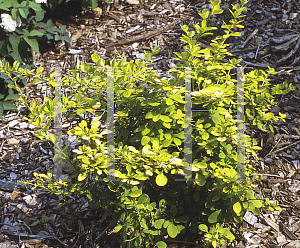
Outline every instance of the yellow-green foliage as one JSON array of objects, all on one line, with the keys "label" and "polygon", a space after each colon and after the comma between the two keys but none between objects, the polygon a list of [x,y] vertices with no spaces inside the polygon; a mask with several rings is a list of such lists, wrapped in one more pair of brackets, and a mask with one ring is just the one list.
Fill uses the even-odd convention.
[{"label": "yellow-green foliage", "polygon": [[[249,189],[254,186],[248,179],[253,170],[250,166],[245,166],[246,181],[239,181],[236,169],[237,161],[237,123],[234,110],[237,106],[235,75],[232,71],[238,64],[240,60],[231,59],[229,63],[222,63],[221,59],[228,53],[225,42],[228,37],[241,35],[237,32],[231,32],[234,27],[242,28],[239,20],[246,1],[242,1],[242,6],[234,5],[230,24],[223,24],[225,34],[211,41],[212,48],[201,49],[194,38],[208,35],[213,28],[205,26],[211,15],[221,13],[218,0],[212,0],[212,10],[204,9],[200,14],[203,19],[201,25],[194,25],[194,32],[185,25],[181,27],[186,34],[181,38],[186,44],[184,53],[176,53],[178,62],[177,69],[170,70],[173,79],[161,78],[158,72],[148,69],[151,64],[151,56],[159,51],[157,46],[151,54],[146,52],[144,60],[126,62],[125,58],[113,59],[108,66],[98,55],[92,55],[93,65],[83,64],[71,71],[74,76],[64,77],[61,81],[62,88],[71,89],[71,93],[62,97],[62,112],[72,108],[79,114],[90,112],[99,109],[105,110],[107,106],[105,94],[108,74],[106,68],[114,69],[115,113],[115,170],[113,176],[118,180],[112,180],[108,178],[106,137],[107,131],[100,130],[105,121],[105,115],[92,123],[90,118],[81,121],[78,126],[68,131],[68,134],[77,136],[78,145],[73,158],[69,158],[65,147],[63,151],[63,158],[70,161],[72,174],[69,180],[55,180],[51,172],[46,175],[35,173],[35,179],[26,183],[55,194],[68,195],[84,195],[89,199],[90,207],[99,209],[103,212],[102,221],[111,216],[114,232],[122,232],[123,237],[129,247],[145,247],[154,243],[158,248],[167,247],[163,237],[167,234],[172,238],[198,233],[207,245],[220,246],[226,240],[230,242],[235,238],[228,229],[221,227],[220,224],[232,221],[242,221],[243,215],[247,210],[259,215],[263,202],[255,198]],[[292,88],[285,83],[271,88],[267,77],[275,71],[270,68],[268,72],[257,70],[245,74],[245,96],[246,122],[252,121],[253,126],[264,127],[279,119],[283,121],[284,115],[276,116],[267,112],[273,103],[274,94],[285,94]],[[195,181],[184,179],[184,156],[185,88],[178,85],[184,81],[184,67],[189,67],[191,71],[192,93],[192,109],[213,110],[211,112],[192,112],[192,126],[193,164],[189,168]],[[36,102],[28,106],[26,98],[21,89],[15,83],[15,87],[21,94],[21,101],[30,110],[29,121],[42,129],[34,133],[40,138],[55,143],[56,137],[48,131],[53,121],[55,101],[47,97],[45,106],[37,106]],[[256,142],[246,135],[245,140],[246,154],[254,154],[257,149]],[[35,76],[35,81],[40,80],[42,67],[36,72],[19,69],[21,76]],[[0,71],[10,75],[19,68],[16,63],[13,68],[2,66]],[[55,83],[52,76],[46,79],[54,92]],[[66,113],[75,119],[75,111]],[[147,91],[139,85],[148,83]],[[85,72],[84,78],[79,76],[79,72]],[[183,179],[180,183],[175,179]]]}]

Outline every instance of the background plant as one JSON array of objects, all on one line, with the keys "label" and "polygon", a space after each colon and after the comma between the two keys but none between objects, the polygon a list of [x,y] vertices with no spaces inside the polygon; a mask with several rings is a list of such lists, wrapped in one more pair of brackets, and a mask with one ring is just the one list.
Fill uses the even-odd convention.
[{"label": "background plant", "polygon": [[[6,60],[12,65],[14,61],[19,61],[22,68],[33,68],[32,61],[34,60],[33,53],[40,54],[40,44],[44,43],[49,46],[55,42],[60,41],[71,42],[70,38],[66,33],[66,24],[60,28],[56,28],[51,20],[56,12],[60,12],[66,9],[72,9],[79,4],[83,10],[90,6],[95,9],[98,5],[98,0],[84,0],[80,1],[58,0],[41,1],[27,0],[0,0],[0,12],[1,16],[0,31],[0,58]],[[7,84],[9,83],[6,76],[0,73],[0,93],[6,96],[14,93],[12,89],[8,88]],[[18,83],[23,88],[26,84],[26,80]],[[110,3],[110,0],[103,0],[103,3]],[[13,110],[14,108],[4,109],[7,110]]]},{"label": "background plant", "polygon": [[112,0],[104,0],[100,1],[96,0],[49,0],[48,3],[48,5],[52,11],[56,10],[59,6],[64,5],[73,4],[79,4],[84,11],[88,6],[91,6],[93,9],[99,6],[100,5],[99,2],[101,3],[108,4],[112,2]]}]

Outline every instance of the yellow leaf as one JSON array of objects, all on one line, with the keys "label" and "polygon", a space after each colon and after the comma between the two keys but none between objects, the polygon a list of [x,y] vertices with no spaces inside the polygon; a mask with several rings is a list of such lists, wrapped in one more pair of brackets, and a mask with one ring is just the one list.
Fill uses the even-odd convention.
[{"label": "yellow leaf", "polygon": [[167,178],[163,173],[162,171],[161,173],[156,176],[156,183],[158,186],[162,186],[166,185],[168,180]]}]

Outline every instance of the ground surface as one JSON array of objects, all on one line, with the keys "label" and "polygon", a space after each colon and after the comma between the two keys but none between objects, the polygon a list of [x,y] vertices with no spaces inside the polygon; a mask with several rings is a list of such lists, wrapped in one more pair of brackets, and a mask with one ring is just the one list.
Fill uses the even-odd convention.
[{"label": "ground surface", "polygon": [[[251,162],[259,173],[265,173],[264,179],[254,191],[263,198],[268,197],[271,201],[278,200],[282,210],[272,213],[263,209],[261,215],[257,217],[246,214],[243,224],[230,224],[231,231],[236,237],[236,241],[227,247],[299,247],[300,235],[298,231],[300,227],[299,215],[300,203],[298,193],[300,189],[299,158],[300,145],[299,116],[300,109],[299,102],[300,93],[299,80],[299,52],[300,40],[299,3],[293,0],[287,1],[263,1],[253,0],[248,3],[242,36],[231,42],[228,48],[235,58],[243,58],[247,67],[244,72],[254,69],[267,69],[268,65],[275,68],[279,73],[271,77],[273,85],[286,80],[295,86],[295,90],[287,95],[277,100],[279,107],[271,109],[275,113],[281,112],[287,114],[287,122],[274,124],[275,134],[271,133],[267,130],[247,130],[248,134],[257,139],[262,149],[257,160],[253,158]],[[52,168],[53,147],[46,143],[37,143],[38,139],[33,134],[34,128],[21,119],[26,113],[19,113],[5,113],[0,122],[0,150],[1,240],[0,247],[54,247],[122,247],[122,242],[118,235],[112,234],[109,223],[100,223],[99,213],[88,211],[84,198],[74,200],[70,208],[81,212],[74,219],[73,225],[67,222],[70,211],[66,208],[55,209],[61,199],[57,196],[52,196],[40,191],[32,191],[17,185],[17,181],[31,179],[34,172],[45,173]],[[156,55],[154,69],[160,70],[164,74],[174,62],[172,59],[174,51],[182,51],[183,44],[178,38],[183,34],[178,24],[199,23],[201,17],[196,13],[209,3],[206,1],[149,1],[143,0],[137,7],[120,1],[94,11],[88,10],[84,13],[71,14],[71,19],[57,19],[56,26],[67,25],[67,31],[72,40],[71,44],[57,43],[50,48],[45,48],[36,62],[36,66],[44,65],[50,73],[57,64],[67,67],[75,66],[77,60],[91,63],[90,54],[96,53],[106,60],[118,52],[127,56],[128,60],[141,58],[144,50],[148,50],[158,44],[161,46],[160,53]],[[47,93],[42,82],[38,85],[30,88],[27,93],[30,99],[39,99],[42,104]],[[168,243],[169,247],[201,247],[199,240],[182,240],[177,242]],[[221,6],[225,10],[234,1],[222,1]],[[228,14],[214,20],[217,25],[221,19],[228,20]],[[208,45],[207,40],[201,40],[202,47]],[[112,46],[121,41],[125,45]],[[37,226],[30,226],[37,221],[41,221]],[[52,215],[51,221],[46,219]],[[170,28],[169,23],[175,24]]]}]

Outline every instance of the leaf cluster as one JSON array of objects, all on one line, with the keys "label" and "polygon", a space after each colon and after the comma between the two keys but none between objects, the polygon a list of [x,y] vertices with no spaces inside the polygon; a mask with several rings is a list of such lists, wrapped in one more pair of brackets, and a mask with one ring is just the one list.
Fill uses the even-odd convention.
[{"label": "leaf cluster", "polygon": [[[238,36],[239,32],[231,32],[236,27],[241,27],[239,20],[246,1],[241,1],[243,6],[233,5],[231,24],[223,24],[225,34],[212,40],[211,48],[201,49],[196,43],[196,38],[208,35],[213,28],[206,25],[208,19],[211,15],[221,13],[219,1],[211,0],[212,8],[203,10],[200,15],[203,19],[201,25],[194,25],[195,31],[190,31],[186,25],[181,27],[186,34],[181,39],[187,44],[183,53],[176,53],[178,62],[177,68],[170,70],[171,78],[162,77],[158,72],[150,68],[152,64],[152,56],[158,52],[158,46],[151,52],[145,52],[145,59],[127,62],[125,57],[119,57],[111,60],[108,65],[96,54],[92,55],[93,65],[84,63],[69,71],[73,75],[61,78],[60,85],[63,89],[69,89],[71,93],[63,94],[60,102],[56,103],[55,98],[46,98],[46,104],[41,106],[34,102],[29,106],[26,96],[16,82],[18,78],[33,77],[35,82],[42,79],[48,82],[54,95],[56,83],[53,74],[48,78],[41,75],[43,68],[30,71],[19,68],[17,61],[11,69],[8,65],[2,64],[0,71],[9,76],[13,83],[9,86],[19,91],[21,103],[30,110],[29,121],[41,129],[34,133],[43,141],[51,141],[63,160],[71,164],[68,178],[52,174],[35,174],[35,179],[23,183],[64,196],[85,196],[91,208],[96,208],[103,213],[101,221],[111,217],[111,226],[115,233],[120,232],[128,247],[144,247],[155,245],[162,248],[166,247],[165,236],[175,239],[195,234],[202,236],[207,246],[219,247],[226,241],[232,242],[234,238],[230,231],[221,225],[232,221],[241,222],[246,211],[250,211],[257,215],[263,206],[271,206],[267,199],[265,205],[262,200],[255,198],[250,189],[254,187],[249,178],[255,170],[250,166],[245,166],[245,181],[240,181],[236,167],[238,160],[237,148],[239,143],[237,132],[237,122],[234,110],[238,107],[237,94],[237,85],[234,72],[240,60],[231,59],[227,64],[221,61],[225,56],[230,54],[226,49],[226,39],[232,36]],[[269,71],[255,70],[244,75],[244,105],[246,112],[245,123],[252,121],[253,126],[271,126],[272,122],[284,119],[284,115],[275,116],[266,112],[273,103],[274,94],[285,94],[291,89],[291,85],[284,84],[271,88],[267,78],[275,71],[269,67]],[[60,148],[57,137],[49,131],[56,115],[55,108],[59,108],[66,118],[74,118],[78,114],[84,115],[84,119],[78,121],[78,125],[68,131],[68,134],[76,137],[77,146],[73,151],[73,157],[69,157],[66,147]],[[254,154],[259,148],[255,140],[244,135],[245,155]],[[187,116],[186,107],[188,93],[190,93],[192,109],[197,111],[191,113],[190,119],[192,132],[188,134],[185,128]],[[114,109],[115,115],[114,120],[107,120],[108,109]],[[192,158],[192,164],[186,164],[184,156],[189,153]],[[190,82],[191,92],[187,92],[182,82]],[[109,121],[113,121],[115,129],[114,135],[109,129]],[[116,144],[113,150],[108,144],[108,140],[113,138]],[[185,142],[192,144],[192,151],[186,150],[184,146]],[[12,72],[19,72],[18,76],[12,76]],[[276,202],[273,207],[279,209]],[[109,83],[115,83],[113,87]]]}]

